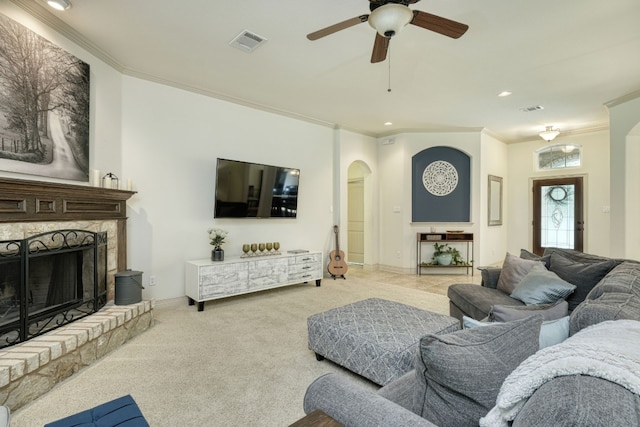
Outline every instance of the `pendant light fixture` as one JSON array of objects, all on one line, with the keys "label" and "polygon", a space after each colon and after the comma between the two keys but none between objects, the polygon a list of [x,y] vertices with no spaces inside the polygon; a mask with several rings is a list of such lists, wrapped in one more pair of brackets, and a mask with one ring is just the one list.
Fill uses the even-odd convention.
[{"label": "pendant light fixture", "polygon": [[554,129],[553,126],[546,126],[545,130],[539,133],[539,136],[543,139],[548,142],[550,142],[559,135],[560,132],[559,129]]},{"label": "pendant light fixture", "polygon": [[399,4],[389,3],[382,6],[375,8],[368,17],[368,23],[382,36],[390,38],[398,33],[413,19],[414,15],[412,11],[409,7]]}]

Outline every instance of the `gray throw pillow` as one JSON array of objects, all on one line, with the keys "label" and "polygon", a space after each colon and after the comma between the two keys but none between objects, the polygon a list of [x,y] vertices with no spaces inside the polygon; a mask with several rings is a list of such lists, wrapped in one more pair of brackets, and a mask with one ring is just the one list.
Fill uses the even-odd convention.
[{"label": "gray throw pillow", "polygon": [[416,368],[417,383],[414,393],[414,412],[440,427],[453,427],[478,426],[479,420],[494,406],[500,388],[506,377],[523,361],[538,350],[540,329],[542,321],[542,316],[532,316],[525,319],[441,335],[427,335],[420,340]]},{"label": "gray throw pillow", "polygon": [[[568,315],[559,319],[544,321],[541,326],[539,337],[539,347],[540,349],[561,343],[569,337],[570,323],[570,318]],[[491,322],[479,321],[463,315],[463,329],[470,329],[481,326],[494,325],[500,324],[503,322]]]},{"label": "gray throw pillow", "polygon": [[526,260],[515,256],[509,253],[507,253],[504,261],[502,267],[496,288],[508,294],[509,294],[514,290],[516,286],[529,271],[536,265],[545,267],[542,262],[534,260]]},{"label": "gray throw pillow", "polygon": [[576,289],[576,286],[560,278],[554,272],[546,270],[545,267],[537,266],[528,273],[514,289],[510,296],[523,302],[527,305],[553,303],[559,300],[564,299]]},{"label": "gray throw pillow", "polygon": [[521,249],[520,252],[520,258],[528,260],[532,260],[537,261],[544,262],[547,269],[549,268],[550,259],[550,255],[546,255],[540,256],[525,249]]},{"label": "gray throw pillow", "polygon": [[543,320],[547,321],[559,319],[568,315],[568,303],[564,300],[559,300],[554,303],[524,306],[511,306],[493,305],[488,318],[493,322],[505,322],[520,319],[534,315],[543,315]]},{"label": "gray throw pillow", "polygon": [[550,270],[554,272],[561,278],[570,283],[576,285],[575,291],[567,299],[570,311],[574,310],[585,299],[587,295],[604,276],[615,267],[617,263],[615,260],[588,262],[575,262],[555,252],[551,254],[550,263]]}]

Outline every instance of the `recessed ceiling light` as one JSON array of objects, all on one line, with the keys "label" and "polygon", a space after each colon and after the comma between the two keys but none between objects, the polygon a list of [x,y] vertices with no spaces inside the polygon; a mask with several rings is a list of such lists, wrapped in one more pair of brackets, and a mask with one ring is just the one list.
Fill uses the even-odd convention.
[{"label": "recessed ceiling light", "polygon": [[513,93],[509,91],[503,91],[498,94],[499,97],[506,97],[511,95]]},{"label": "recessed ceiling light", "polygon": [[71,8],[71,2],[67,0],[47,0],[47,4],[54,9],[62,11]]},{"label": "recessed ceiling light", "polygon": [[389,121],[388,121],[384,123],[384,126],[391,126],[393,123]]}]

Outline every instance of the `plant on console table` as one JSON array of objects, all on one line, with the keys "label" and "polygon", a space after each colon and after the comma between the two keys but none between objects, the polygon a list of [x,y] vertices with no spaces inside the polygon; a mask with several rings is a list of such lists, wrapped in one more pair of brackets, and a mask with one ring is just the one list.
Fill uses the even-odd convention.
[{"label": "plant on console table", "polygon": [[211,261],[224,261],[224,251],[221,247],[225,240],[225,238],[228,234],[228,232],[224,230],[216,228],[209,228],[208,232],[210,243],[214,248],[211,254]]},{"label": "plant on console table", "polygon": [[444,266],[453,265],[467,265],[466,261],[462,257],[458,249],[451,247],[446,243],[442,244],[438,244],[437,242],[433,244],[435,249],[431,265],[440,265]]}]

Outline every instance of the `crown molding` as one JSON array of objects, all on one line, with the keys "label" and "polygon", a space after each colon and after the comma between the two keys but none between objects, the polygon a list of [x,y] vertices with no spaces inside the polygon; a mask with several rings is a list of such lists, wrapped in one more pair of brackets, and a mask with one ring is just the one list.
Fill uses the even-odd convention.
[{"label": "crown molding", "polygon": [[53,14],[42,5],[34,0],[8,0],[41,22],[59,33],[80,47],[84,49],[116,70],[122,72],[125,68],[110,55],[88,40],[82,34],[75,30]]},{"label": "crown molding", "polygon": [[638,90],[630,93],[617,98],[607,102],[604,104],[608,109],[635,99],[640,98],[640,89]]},{"label": "crown molding", "polygon": [[300,114],[247,100],[245,99],[234,97],[207,89],[199,87],[164,79],[154,75],[139,72],[129,69],[123,69],[122,74],[143,80],[201,95],[244,106],[254,109],[279,115],[327,127],[334,128],[337,126],[336,124]]}]

